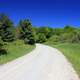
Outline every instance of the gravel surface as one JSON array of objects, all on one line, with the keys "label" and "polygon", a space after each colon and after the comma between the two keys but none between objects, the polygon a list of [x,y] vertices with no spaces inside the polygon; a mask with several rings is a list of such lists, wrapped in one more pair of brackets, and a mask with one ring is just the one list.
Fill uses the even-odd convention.
[{"label": "gravel surface", "polygon": [[61,52],[54,48],[44,45],[40,44],[36,44],[36,48],[31,52],[28,54],[13,61],[8,63],[1,66],[0,67],[0,80],[80,80],[78,76],[72,66]]}]

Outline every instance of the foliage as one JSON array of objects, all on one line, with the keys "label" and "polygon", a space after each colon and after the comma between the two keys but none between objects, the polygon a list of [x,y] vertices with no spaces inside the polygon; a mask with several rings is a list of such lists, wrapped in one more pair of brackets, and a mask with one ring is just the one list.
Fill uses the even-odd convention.
[{"label": "foliage", "polygon": [[2,14],[0,14],[0,35],[3,41],[8,42],[10,42],[14,40],[14,36],[12,32],[13,27],[13,23],[11,21],[6,15]]},{"label": "foliage", "polygon": [[2,39],[0,37],[0,56],[3,55],[7,55],[7,52],[3,46],[4,45]]},{"label": "foliage", "polygon": [[4,14],[0,14],[0,33],[1,39],[5,42],[10,42],[14,40],[15,39],[20,39],[24,40],[24,43],[27,44],[35,44],[35,42],[44,42],[48,40],[53,39],[53,42],[60,42],[65,43],[63,42],[75,43],[79,43],[80,41],[80,29],[76,28],[73,27],[68,25],[63,28],[51,28],[46,26],[40,27],[32,27],[32,25],[29,19],[20,20],[19,25],[18,23],[18,27],[17,25],[15,29],[14,26],[11,20]]},{"label": "foliage", "polygon": [[80,43],[56,43],[56,44],[55,46],[54,42],[50,41],[52,42],[50,45],[50,42],[46,42],[46,44],[56,48],[60,50],[62,53],[63,51],[63,53],[72,64],[76,71],[77,71],[80,77]]},{"label": "foliage", "polygon": [[36,42],[38,43],[42,43],[46,41],[47,40],[45,35],[42,33],[38,33],[37,39]]},{"label": "foliage", "polygon": [[16,41],[9,43],[6,44],[8,45],[4,45],[4,47],[7,51],[7,56],[5,55],[1,55],[0,58],[0,64],[3,64],[13,60],[20,57],[25,55],[31,51],[35,48],[35,45],[29,45],[27,44],[25,45],[23,40],[16,40]]},{"label": "foliage", "polygon": [[52,36],[49,40],[49,41],[58,42],[59,40],[59,36],[57,35]]},{"label": "foliage", "polygon": [[59,42],[66,43],[64,42],[68,43],[66,42],[71,43],[79,43],[80,41],[80,33],[79,29],[73,27],[67,26],[63,27],[65,28],[58,28],[54,29],[54,33],[50,39],[48,40],[49,42],[51,38],[53,42]]},{"label": "foliage", "polygon": [[2,46],[2,41],[0,37],[0,49],[1,51],[3,44]]},{"label": "foliage", "polygon": [[34,44],[35,42],[35,36],[33,31],[32,26],[29,20],[28,19],[26,20],[21,20],[19,23],[19,38],[24,40],[24,42],[30,44]]},{"label": "foliage", "polygon": [[64,27],[64,32],[68,33],[73,32],[75,32],[75,29],[77,29],[71,26],[68,25]]},{"label": "foliage", "polygon": [[[80,30],[79,28],[75,28],[71,26],[68,25],[63,28],[51,28],[46,26],[40,27],[32,27],[32,25],[29,19],[20,20],[19,24],[14,28],[14,24],[13,23],[9,18],[9,17],[4,14],[0,14],[0,57],[4,55],[4,54],[11,53],[12,53],[11,56],[7,57],[9,58],[17,53],[20,49],[24,51],[25,46],[23,46],[23,45],[27,44],[25,45],[31,44],[29,45],[34,45],[36,43],[41,43],[48,42],[50,44],[57,44],[62,43],[60,44],[67,43],[80,43]],[[15,41],[20,41],[18,40],[22,40],[22,42],[26,43],[24,44],[23,43],[20,45],[16,43],[19,43]],[[18,51],[15,49],[18,49],[16,48],[20,46],[22,45],[22,47],[20,47]],[[11,49],[11,50],[9,53],[8,50],[9,50]],[[9,59],[7,60],[13,60],[11,59],[13,58]],[[2,58],[4,57],[0,58],[3,60]],[[12,52],[13,50],[13,54]],[[25,50],[26,52],[26,49]],[[16,53],[15,51],[16,50]]]},{"label": "foliage", "polygon": [[54,31],[54,35],[58,35],[59,36],[64,33],[64,32],[63,28],[55,28]]}]

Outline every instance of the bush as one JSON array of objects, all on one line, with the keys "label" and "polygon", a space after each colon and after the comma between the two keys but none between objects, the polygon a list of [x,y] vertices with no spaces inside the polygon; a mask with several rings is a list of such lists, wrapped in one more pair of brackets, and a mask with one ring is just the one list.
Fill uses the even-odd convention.
[{"label": "bush", "polygon": [[37,41],[35,42],[41,43],[45,42],[47,40],[45,35],[43,33],[39,33],[37,36]]},{"label": "bush", "polygon": [[73,34],[71,33],[65,33],[61,35],[60,36],[60,42],[71,42],[72,40],[72,38]]},{"label": "bush", "polygon": [[0,49],[0,56],[3,55],[7,55],[7,51],[4,49]]},{"label": "bush", "polygon": [[35,44],[35,39],[31,38],[29,39],[25,38],[24,41],[25,44],[31,44],[31,45]]},{"label": "bush", "polygon": [[76,43],[80,42],[80,38],[79,40],[80,37],[78,33],[74,32],[69,32],[71,33],[65,33],[61,35],[60,36],[60,40],[61,42],[65,42]]},{"label": "bush", "polygon": [[59,36],[55,35],[53,36],[48,40],[55,42],[59,42]]},{"label": "bush", "polygon": [[28,44],[29,43],[29,39],[25,38],[24,41],[25,44]]},{"label": "bush", "polygon": [[7,55],[7,52],[3,47],[4,44],[2,40],[0,38],[0,56],[3,55]]}]

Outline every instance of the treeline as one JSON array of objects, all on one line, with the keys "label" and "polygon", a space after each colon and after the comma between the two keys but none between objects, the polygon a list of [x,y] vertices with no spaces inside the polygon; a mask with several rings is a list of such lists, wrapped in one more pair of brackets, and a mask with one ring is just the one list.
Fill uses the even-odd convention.
[{"label": "treeline", "polygon": [[69,26],[65,26],[64,28],[55,28],[45,27],[47,26],[43,27],[33,27],[29,19],[20,20],[16,27],[15,28],[13,23],[8,16],[4,14],[0,14],[0,55],[2,50],[3,51],[4,50],[3,46],[8,43],[10,43],[17,40],[18,39],[23,40],[25,44],[35,45],[33,44],[37,43],[41,43],[45,42],[49,40],[50,42],[50,40],[54,42],[67,42],[76,43],[74,42],[79,43],[80,41],[80,29]]},{"label": "treeline", "polygon": [[7,43],[12,42],[18,39],[23,40],[24,40],[24,43],[27,44],[31,44],[32,45],[36,43],[37,42],[41,42],[39,43],[44,42],[47,40],[47,39],[51,37],[52,33],[52,28],[47,27],[43,27],[37,28],[38,27],[33,27],[29,19],[20,20],[16,27],[15,28],[13,23],[9,18],[9,17],[4,14],[0,14],[0,43],[1,41],[4,42],[9,42]]},{"label": "treeline", "polygon": [[53,42],[56,43],[54,42],[67,43],[80,43],[80,29],[79,28],[75,28],[70,26],[66,26],[63,28],[59,28],[53,29],[53,36],[48,40]]}]

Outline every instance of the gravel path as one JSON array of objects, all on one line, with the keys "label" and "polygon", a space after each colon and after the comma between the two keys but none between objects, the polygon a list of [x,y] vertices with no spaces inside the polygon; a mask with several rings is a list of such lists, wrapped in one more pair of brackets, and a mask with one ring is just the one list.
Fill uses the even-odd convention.
[{"label": "gravel path", "polygon": [[34,49],[31,53],[17,59],[4,65],[0,66],[0,80],[80,80],[77,75],[73,68],[72,67],[72,66],[62,54],[61,52],[54,48],[44,45],[40,44],[36,44],[36,46],[35,51]]}]

